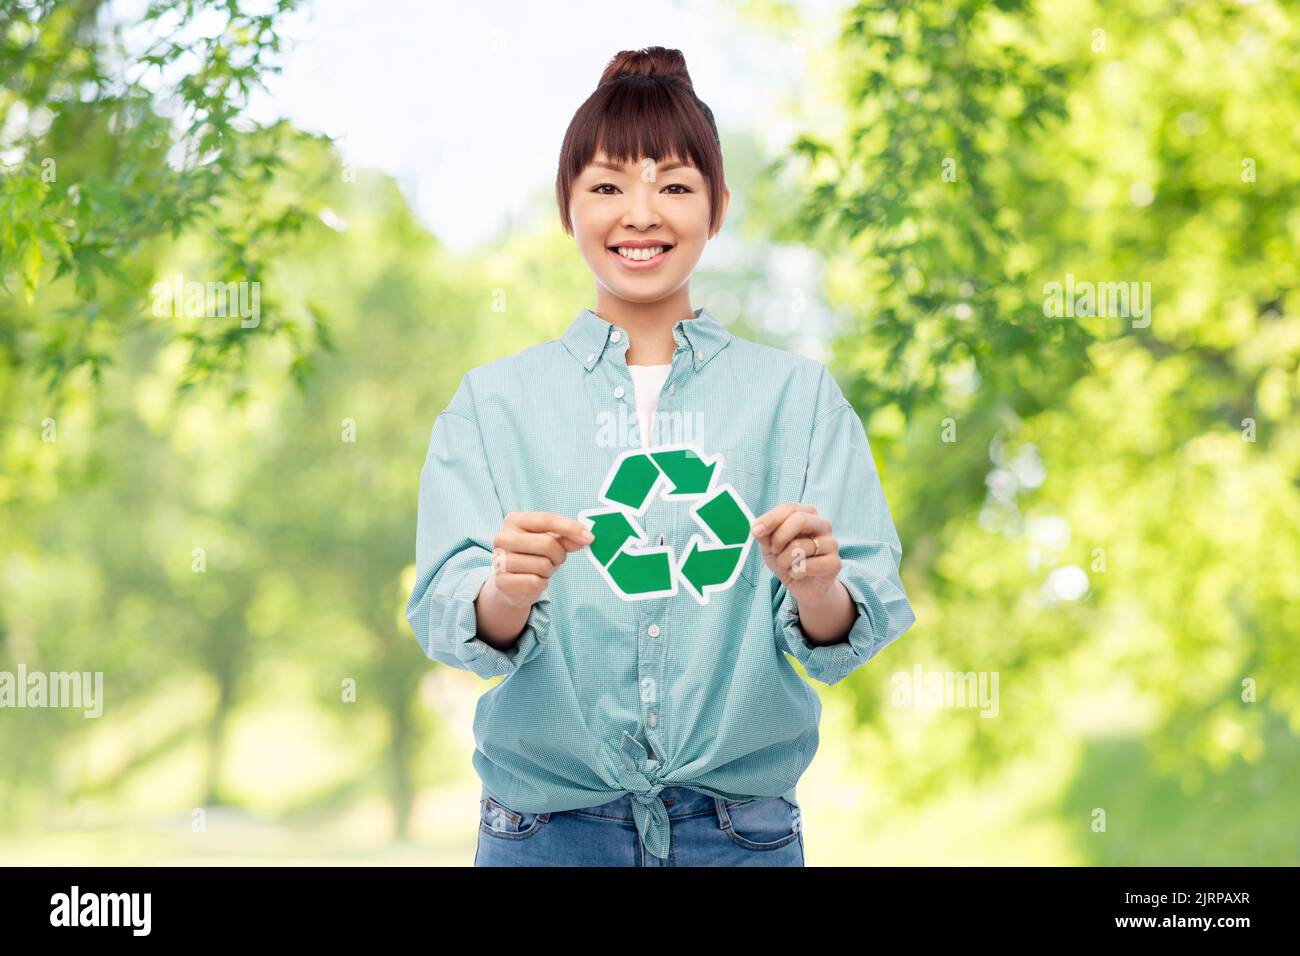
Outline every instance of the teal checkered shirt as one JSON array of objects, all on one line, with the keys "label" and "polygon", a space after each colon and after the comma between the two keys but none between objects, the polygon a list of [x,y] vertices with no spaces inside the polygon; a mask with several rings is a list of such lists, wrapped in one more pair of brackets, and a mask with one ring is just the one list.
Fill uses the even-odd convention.
[{"label": "teal checkered shirt", "polygon": [[[785,657],[793,654],[810,678],[831,686],[903,634],[916,619],[899,578],[900,546],[860,418],[823,363],[731,335],[705,308],[673,326],[676,351],[658,402],[654,445],[687,442],[722,460],[720,481],[730,483],[755,517],[784,502],[809,502],[831,521],[843,564],[840,576],[859,613],[845,641],[815,646],[802,633],[795,601],[751,546],[732,586],[699,603],[682,587],[670,596],[631,601],[620,598],[585,551],[571,552],[533,608],[517,644],[503,652],[477,638],[475,598],[492,571],[492,541],[509,511],[546,511],[572,517],[598,505],[602,484],[619,454],[641,445],[627,356],[629,333],[584,308],[561,337],[470,370],[434,422],[420,480],[416,542],[417,575],[405,615],[427,657],[487,678],[505,677],[480,696],[475,713],[473,763],[487,795],[516,810],[533,813],[584,808],[632,794],[636,827],[648,852],[666,858],[670,840],[669,815],[658,793],[676,785],[726,799],[781,796],[796,804],[795,787],[819,746],[820,697]],[[646,546],[669,545],[677,555],[700,530],[687,503],[656,495],[638,518]]]}]

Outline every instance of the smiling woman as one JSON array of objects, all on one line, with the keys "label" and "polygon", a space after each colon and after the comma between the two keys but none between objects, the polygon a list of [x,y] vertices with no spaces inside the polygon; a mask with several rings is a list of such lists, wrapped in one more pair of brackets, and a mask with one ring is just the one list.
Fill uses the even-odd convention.
[{"label": "smiling woman", "polygon": [[614,58],[604,72],[597,88],[577,111],[564,138],[555,187],[564,229],[574,236],[601,289],[627,303],[656,303],[682,294],[707,242],[721,227],[729,201],[718,135],[711,111],[695,94],[680,51],[652,48],[646,51],[625,51]]},{"label": "smiling woman", "polygon": [[640,168],[657,166],[658,174],[673,172],[682,161],[694,166],[697,179],[707,185],[711,235],[721,227],[726,189],[720,141],[711,109],[696,96],[681,52],[658,47],[643,51],[625,51],[617,55],[604,70],[597,87],[574,115],[562,143],[556,188],[562,223],[567,233],[574,234],[570,206],[575,181],[591,162],[620,174],[644,158]]},{"label": "smiling woman", "polygon": [[[652,48],[617,54],[567,130],[556,184],[561,214],[595,280],[596,307],[582,309],[560,338],[471,369],[431,431],[417,519],[417,574],[406,619],[429,658],[502,680],[479,711],[473,764],[483,783],[477,866],[803,866],[802,823],[794,787],[817,751],[820,703],[785,656],[793,655],[812,679],[836,684],[901,635],[915,619],[897,574],[901,551],[860,419],[822,363],[732,335],[706,308],[691,305],[690,278],[705,246],[722,226],[729,199],[713,117],[693,93],[680,51]],[[691,425],[693,465],[678,473],[633,445],[675,453],[661,430],[649,443],[621,423],[651,411]],[[711,498],[688,515],[681,499],[707,494]],[[707,465],[725,451],[726,470]]]}]

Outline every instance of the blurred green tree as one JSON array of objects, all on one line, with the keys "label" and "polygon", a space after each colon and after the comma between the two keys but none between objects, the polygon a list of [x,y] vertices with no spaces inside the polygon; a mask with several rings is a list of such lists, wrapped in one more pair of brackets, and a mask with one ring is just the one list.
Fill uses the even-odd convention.
[{"label": "blurred green tree", "polygon": [[[1191,787],[1232,760],[1259,761],[1270,718],[1300,733],[1300,667],[1288,650],[1300,634],[1300,497],[1300,431],[1295,414],[1300,352],[1300,151],[1300,91],[1290,69],[1300,55],[1300,22],[1279,4],[1160,3],[1139,8],[967,2],[858,3],[843,16],[839,55],[827,70],[843,93],[833,129],[806,131],[773,170],[774,182],[802,181],[808,198],[791,214],[772,208],[780,234],[813,243],[828,256],[828,294],[853,325],[834,345],[836,373],[867,424],[907,552],[903,566],[919,603],[920,622],[892,661],[1001,673],[1004,719],[983,721],[948,710],[918,731],[889,709],[884,671],[866,671],[857,690],[873,760],[907,799],[940,788],[1066,734],[1075,720],[1070,701],[1107,689],[1151,709],[1156,758]],[[1100,308],[1057,311],[1053,300],[1075,283],[1133,283],[1148,290],[1145,316]]]},{"label": "blurred green tree", "polygon": [[[23,372],[42,378],[54,401],[77,372],[94,382],[114,359],[125,329],[151,321],[152,258],[183,230],[203,229],[220,251],[201,280],[205,283],[257,283],[282,239],[302,223],[304,212],[292,207],[266,209],[245,201],[238,223],[227,214],[232,196],[247,200],[263,189],[279,163],[274,138],[247,135],[261,128],[245,114],[249,95],[277,65],[282,22],[297,0],[280,0],[251,14],[236,0],[150,0],[137,22],[117,22],[111,5],[100,0],[5,0],[0,9],[0,265],[0,355],[0,398],[8,397]],[[183,387],[239,368],[252,343],[283,336],[304,356],[321,343],[279,314],[270,299],[257,326],[169,323],[172,335],[189,346]],[[56,295],[42,300],[57,322],[33,310],[37,291],[51,284]]]}]

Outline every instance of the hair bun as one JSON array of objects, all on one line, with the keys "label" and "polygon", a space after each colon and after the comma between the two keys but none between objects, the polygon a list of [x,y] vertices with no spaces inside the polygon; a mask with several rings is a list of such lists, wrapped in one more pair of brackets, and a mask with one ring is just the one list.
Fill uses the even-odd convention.
[{"label": "hair bun", "polygon": [[683,54],[678,49],[668,49],[661,46],[654,46],[637,50],[621,51],[612,58],[603,72],[598,86],[630,76],[637,77],[657,78],[678,82],[693,92],[693,85],[688,72]]}]

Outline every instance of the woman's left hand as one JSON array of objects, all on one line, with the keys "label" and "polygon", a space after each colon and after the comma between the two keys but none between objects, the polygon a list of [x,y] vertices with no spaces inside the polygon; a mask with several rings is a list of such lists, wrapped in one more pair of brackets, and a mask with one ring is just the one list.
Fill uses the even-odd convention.
[{"label": "woman's left hand", "polygon": [[759,545],[765,564],[794,597],[797,602],[816,602],[825,599],[835,585],[842,565],[830,520],[818,513],[814,505],[799,503],[780,504],[757,518],[750,530]]}]

